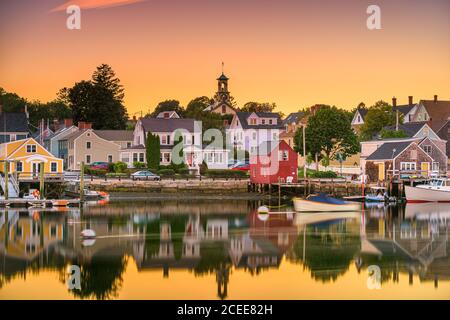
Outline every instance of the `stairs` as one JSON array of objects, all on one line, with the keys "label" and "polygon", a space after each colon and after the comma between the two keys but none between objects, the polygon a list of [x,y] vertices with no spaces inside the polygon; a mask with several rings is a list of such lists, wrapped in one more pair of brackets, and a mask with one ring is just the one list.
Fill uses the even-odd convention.
[{"label": "stairs", "polygon": [[[8,197],[9,199],[14,198],[18,198],[19,196],[19,186],[17,182],[13,176],[11,175],[9,175],[8,180]],[[0,175],[0,187],[2,188],[3,192],[5,192],[6,186],[6,179],[1,173]]]}]

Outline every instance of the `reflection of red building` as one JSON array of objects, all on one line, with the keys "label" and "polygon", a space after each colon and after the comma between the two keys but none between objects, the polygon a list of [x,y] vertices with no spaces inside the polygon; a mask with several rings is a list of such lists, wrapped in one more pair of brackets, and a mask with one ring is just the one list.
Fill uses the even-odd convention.
[{"label": "reflection of red building", "polygon": [[262,143],[258,148],[257,153],[251,156],[250,161],[250,178],[252,183],[263,184],[270,184],[282,182],[286,182],[297,183],[298,169],[297,163],[298,159],[297,153],[284,141],[271,141]]}]

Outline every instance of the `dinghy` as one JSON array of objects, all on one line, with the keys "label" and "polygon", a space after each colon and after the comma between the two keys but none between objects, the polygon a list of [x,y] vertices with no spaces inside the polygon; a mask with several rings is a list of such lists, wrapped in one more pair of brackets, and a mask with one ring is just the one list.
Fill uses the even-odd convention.
[{"label": "dinghy", "polygon": [[85,239],[92,239],[96,237],[96,234],[94,230],[90,229],[86,229],[81,232],[81,237]]},{"label": "dinghy", "polygon": [[300,212],[346,212],[357,211],[361,210],[361,204],[353,202],[349,202],[334,198],[328,196],[324,194],[319,195],[309,195],[306,199],[296,198],[293,199],[295,211]]}]

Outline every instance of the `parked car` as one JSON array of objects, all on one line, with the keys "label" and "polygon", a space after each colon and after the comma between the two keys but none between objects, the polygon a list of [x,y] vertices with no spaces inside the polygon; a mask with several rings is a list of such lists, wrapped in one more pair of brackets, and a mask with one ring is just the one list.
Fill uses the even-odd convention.
[{"label": "parked car", "polygon": [[131,176],[132,180],[144,180],[159,181],[161,180],[160,176],[153,173],[147,170],[141,170],[143,171],[138,171],[132,174]]},{"label": "parked car", "polygon": [[91,169],[96,170],[108,170],[109,166],[110,165],[106,162],[93,162],[90,166]]},{"label": "parked car", "polygon": [[242,163],[240,164],[239,164],[231,168],[231,170],[244,171],[249,171],[250,169],[250,164],[246,163]]},{"label": "parked car", "polygon": [[235,163],[228,168],[232,169],[233,169],[233,168],[245,165],[249,165],[249,161],[248,160],[242,161],[243,160],[238,160],[234,162]]}]

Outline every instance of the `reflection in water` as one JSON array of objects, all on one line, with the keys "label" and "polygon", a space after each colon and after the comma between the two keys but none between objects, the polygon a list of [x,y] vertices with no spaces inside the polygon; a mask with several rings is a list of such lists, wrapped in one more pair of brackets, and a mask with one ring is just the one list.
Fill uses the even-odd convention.
[{"label": "reflection in water", "polygon": [[[66,290],[73,298],[92,299],[108,299],[120,297],[130,265],[134,265],[139,275],[155,271],[160,272],[160,281],[172,281],[171,272],[189,272],[197,279],[208,277],[215,280],[216,293],[210,292],[209,298],[226,298],[240,290],[248,290],[244,284],[233,282],[233,277],[245,273],[256,279],[267,273],[278,279],[283,278],[283,266],[293,266],[296,273],[306,274],[324,290],[355,268],[358,275],[364,279],[368,267],[375,264],[381,268],[381,283],[398,283],[400,273],[407,273],[409,285],[414,285],[415,276],[425,283],[431,281],[438,291],[440,281],[448,281],[450,273],[448,230],[450,215],[450,205],[424,204],[401,207],[376,205],[360,213],[328,214],[271,214],[269,220],[263,221],[257,216],[255,208],[260,204],[245,201],[147,202],[110,202],[105,206],[96,205],[63,213],[33,210],[23,212],[10,209],[0,212],[0,298],[6,298],[1,292],[27,280],[27,275],[48,271],[56,273],[61,286],[65,286],[68,278],[67,267],[74,264],[81,267],[81,290]],[[93,240],[84,240],[79,237],[81,229],[94,229],[98,237]],[[145,288],[153,283],[141,283],[142,298],[146,297]],[[266,298],[274,298],[268,290]],[[349,288],[358,286],[348,282]],[[184,283],[174,283],[181,288]]]}]

